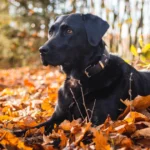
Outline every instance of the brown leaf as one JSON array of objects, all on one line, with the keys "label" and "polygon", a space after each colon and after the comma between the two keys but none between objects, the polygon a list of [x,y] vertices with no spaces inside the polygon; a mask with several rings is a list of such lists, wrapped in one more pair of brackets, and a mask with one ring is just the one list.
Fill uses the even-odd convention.
[{"label": "brown leaf", "polygon": [[110,150],[110,146],[107,141],[107,140],[103,135],[102,133],[98,131],[94,128],[92,128],[92,130],[90,131],[92,131],[94,136],[93,141],[95,144],[95,146],[96,150]]},{"label": "brown leaf", "polygon": [[136,129],[136,128],[135,124],[131,123],[127,123],[125,124],[124,124],[115,128],[115,132],[116,130],[118,134],[119,133],[123,134],[124,133],[129,134],[133,133]]},{"label": "brown leaf", "polygon": [[137,137],[135,138],[141,137],[145,137],[150,138],[150,127],[147,127],[149,128],[145,128],[140,130],[135,131],[135,132],[132,136],[132,138]]},{"label": "brown leaf", "polygon": [[146,149],[150,148],[150,137],[149,139],[141,138],[139,139],[135,139],[135,143],[138,145],[141,145],[143,147],[148,148]]},{"label": "brown leaf", "polygon": [[141,113],[146,116],[146,117],[150,119],[150,112],[148,111],[146,110],[148,109],[145,109],[139,112]]},{"label": "brown leaf", "polygon": [[127,106],[131,106],[132,105],[132,101],[128,100],[129,99],[123,100],[121,99],[120,101]]},{"label": "brown leaf", "polygon": [[[118,143],[119,146],[122,147],[131,148],[132,144],[132,142],[130,138],[125,137],[122,139],[120,139],[120,143]],[[117,145],[118,144],[116,144],[116,145]]]},{"label": "brown leaf", "polygon": [[91,122],[89,122],[85,124],[81,127],[81,132],[75,134],[75,145],[77,145],[83,138],[86,132],[90,129],[91,125]]},{"label": "brown leaf", "polygon": [[60,136],[61,141],[59,145],[61,149],[65,147],[67,143],[68,138],[65,136],[67,135],[65,135],[63,130],[58,130],[58,133]]},{"label": "brown leaf", "polygon": [[130,112],[129,112],[127,116],[126,116],[124,120],[130,123],[132,123],[136,121],[148,121],[149,119],[144,115],[140,113],[136,112],[132,112],[134,111]]},{"label": "brown leaf", "polygon": [[76,125],[72,127],[70,131],[71,131],[72,134],[76,134],[81,131],[81,125]]},{"label": "brown leaf", "polygon": [[132,105],[136,111],[140,111],[149,107],[150,105],[150,95],[146,96],[137,96],[133,101]]},{"label": "brown leaf", "polygon": [[64,120],[59,126],[60,128],[66,131],[70,131],[71,129],[71,125],[70,121],[66,120]]},{"label": "brown leaf", "polygon": [[[55,149],[54,149],[52,145],[44,145],[43,148],[44,146],[44,150],[57,150]],[[36,150],[36,149],[35,148],[35,150]]]},{"label": "brown leaf", "polygon": [[118,120],[120,120],[124,118],[130,111],[130,105],[128,105],[122,114],[121,113],[117,119]]},{"label": "brown leaf", "polygon": [[37,125],[36,121],[30,116],[28,116],[22,121],[24,121],[24,125],[27,127],[33,127]]},{"label": "brown leaf", "polygon": [[43,134],[43,143],[44,141],[43,145],[47,145],[46,144],[50,143],[51,140],[48,138],[49,137]]},{"label": "brown leaf", "polygon": [[150,127],[150,122],[142,121],[140,122],[138,122],[135,124],[138,130],[141,129],[145,128]]}]

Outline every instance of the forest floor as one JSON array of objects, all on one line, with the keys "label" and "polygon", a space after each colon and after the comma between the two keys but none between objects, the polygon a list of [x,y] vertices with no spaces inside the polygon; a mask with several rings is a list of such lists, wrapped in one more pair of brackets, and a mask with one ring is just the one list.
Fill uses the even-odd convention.
[{"label": "forest floor", "polygon": [[13,134],[13,131],[22,130],[27,129],[47,120],[53,113],[57,98],[57,92],[60,86],[64,82],[65,76],[61,74],[59,70],[49,67],[44,67],[34,68],[24,67],[22,68],[11,69],[5,70],[0,70],[0,149],[17,150],[57,150],[61,149],[68,150],[99,150],[122,149],[120,150],[132,149],[130,150],[150,149],[150,109],[147,107],[150,106],[150,95],[144,97],[140,96],[136,97],[133,101],[127,100],[123,102],[127,107],[118,120],[114,121],[108,116],[105,122],[97,127],[93,127],[91,122],[87,122],[86,119],[82,122],[81,119],[70,121],[66,120],[58,126],[56,124],[52,133],[48,135],[44,135],[44,128],[42,127],[39,129],[32,129],[28,130],[25,134],[18,137]]}]

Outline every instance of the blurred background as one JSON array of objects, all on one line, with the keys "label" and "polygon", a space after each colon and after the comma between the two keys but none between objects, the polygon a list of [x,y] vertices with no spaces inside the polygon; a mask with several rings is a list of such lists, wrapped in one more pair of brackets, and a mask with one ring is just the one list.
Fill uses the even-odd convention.
[{"label": "blurred background", "polygon": [[0,68],[4,68],[17,67],[31,65],[37,66],[41,64],[38,50],[41,45],[47,40],[48,31],[48,27],[52,24],[56,16],[63,14],[74,13],[92,13],[101,17],[109,22],[110,27],[107,33],[104,38],[110,52],[116,53],[120,56],[124,58],[128,61],[139,60],[144,64],[149,66],[150,62],[150,0],[0,0]]}]

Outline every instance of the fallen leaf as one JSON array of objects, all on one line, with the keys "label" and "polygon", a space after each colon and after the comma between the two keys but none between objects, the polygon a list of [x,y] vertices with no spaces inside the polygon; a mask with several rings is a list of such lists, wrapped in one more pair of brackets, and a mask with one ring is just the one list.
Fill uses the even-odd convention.
[{"label": "fallen leaf", "polygon": [[131,106],[132,105],[132,101],[128,100],[129,99],[123,100],[121,99],[120,101],[127,106]]},{"label": "fallen leaf", "polygon": [[148,121],[149,119],[144,115],[140,113],[131,111],[132,112],[127,113],[129,114],[123,119],[126,121],[130,123],[132,123],[136,121]]},{"label": "fallen leaf", "polygon": [[87,122],[89,123],[85,123],[81,128],[81,131],[75,134],[75,142],[74,142],[76,146],[81,140],[82,140],[85,134],[90,128],[92,123],[91,122]]},{"label": "fallen leaf", "polygon": [[67,143],[68,138],[65,136],[67,135],[65,135],[63,130],[58,130],[58,133],[60,136],[61,141],[59,145],[61,149],[65,147]]},{"label": "fallen leaf", "polygon": [[136,111],[140,111],[149,107],[150,105],[150,95],[146,96],[137,96],[133,101],[132,105]]},{"label": "fallen leaf", "polygon": [[66,120],[65,120],[58,126],[61,128],[66,131],[70,131],[71,129],[71,125],[70,121]]},{"label": "fallen leaf", "polygon": [[102,133],[98,131],[94,128],[92,128],[91,131],[92,131],[94,136],[93,141],[95,144],[95,146],[96,150],[110,150],[111,149],[109,144],[108,144],[107,140],[103,135]]},{"label": "fallen leaf", "polygon": [[144,137],[150,138],[150,126],[149,128],[145,128],[140,130],[134,131],[136,132],[132,135],[132,139],[133,138],[137,137],[135,138]]}]

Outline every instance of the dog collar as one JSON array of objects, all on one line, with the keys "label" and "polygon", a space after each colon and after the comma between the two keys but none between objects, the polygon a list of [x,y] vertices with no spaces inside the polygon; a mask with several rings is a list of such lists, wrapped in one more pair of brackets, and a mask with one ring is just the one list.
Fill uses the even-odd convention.
[{"label": "dog collar", "polygon": [[88,78],[89,78],[94,75],[98,73],[103,70],[106,66],[110,57],[110,56],[107,50],[105,49],[103,54],[101,58],[101,60],[99,60],[97,64],[93,65],[89,65],[87,68],[86,67],[84,72],[85,74]]}]

